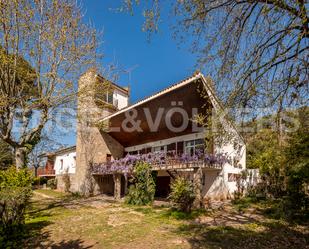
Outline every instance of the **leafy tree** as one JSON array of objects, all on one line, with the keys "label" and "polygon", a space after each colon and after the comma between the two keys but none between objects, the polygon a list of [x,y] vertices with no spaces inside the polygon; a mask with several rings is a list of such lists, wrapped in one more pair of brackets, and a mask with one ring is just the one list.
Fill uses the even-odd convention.
[{"label": "leafy tree", "polygon": [[304,107],[299,110],[300,116],[300,126],[296,133],[292,134],[288,141],[288,145],[285,151],[287,171],[288,182],[287,186],[288,196],[289,196],[293,206],[299,209],[304,208],[308,211],[309,209],[309,197],[308,193],[309,179],[309,150],[308,152],[309,144],[309,107]]},{"label": "leafy tree", "polygon": [[126,201],[128,204],[139,205],[145,205],[150,204],[153,202],[155,193],[155,183],[152,174],[151,167],[148,163],[142,162],[138,162],[134,167],[133,177],[132,181],[133,185],[130,186]]},{"label": "leafy tree", "polygon": [[306,1],[300,0],[293,1],[281,0],[194,0],[172,1],[167,4],[157,0],[144,1],[134,0],[124,0],[125,6],[131,12],[134,8],[134,4],[141,4],[144,8],[144,15],[146,19],[144,26],[145,31],[154,32],[158,30],[163,7],[168,6],[175,17],[172,22],[175,30],[175,35],[183,41],[190,41],[194,52],[198,53],[200,66],[205,66],[205,70],[216,80],[216,88],[221,97],[232,107],[238,107],[275,106],[279,108],[295,103],[299,104],[307,101],[308,92],[307,81],[308,83],[309,19]]},{"label": "leafy tree", "polygon": [[283,190],[284,192],[286,187],[285,185],[286,175],[285,160],[283,147],[279,145],[277,133],[271,129],[262,129],[255,134],[250,137],[247,142],[247,168],[258,168],[262,179],[262,184],[261,188],[264,194],[268,194],[273,195],[277,197],[283,194]]},{"label": "leafy tree", "polygon": [[0,113],[0,138],[14,148],[15,152],[16,166],[21,167],[25,166],[25,157],[40,140],[42,130],[47,122],[52,119],[52,115],[58,108],[74,104],[74,99],[76,92],[76,83],[81,71],[93,66],[97,57],[96,52],[96,31],[82,22],[82,11],[78,3],[73,0],[14,0],[12,1],[0,1]]},{"label": "leafy tree", "polygon": [[308,133],[309,107],[302,107],[297,110],[286,112],[290,115],[296,117],[299,125],[298,129],[292,133],[284,133],[281,139],[284,143],[279,143],[277,133],[269,128],[265,129],[259,131],[248,139],[247,153],[247,166],[250,168],[259,168],[262,181],[257,188],[253,189],[253,193],[264,194],[268,196],[278,198],[279,204],[277,210],[281,217],[290,218],[295,218],[300,215],[304,218],[304,214],[308,213],[309,207],[309,197],[308,193],[309,179],[309,157],[308,153],[309,139]]},{"label": "leafy tree", "polygon": [[11,147],[5,142],[0,139],[0,169],[5,169],[9,167],[9,166],[13,164],[13,151]]}]

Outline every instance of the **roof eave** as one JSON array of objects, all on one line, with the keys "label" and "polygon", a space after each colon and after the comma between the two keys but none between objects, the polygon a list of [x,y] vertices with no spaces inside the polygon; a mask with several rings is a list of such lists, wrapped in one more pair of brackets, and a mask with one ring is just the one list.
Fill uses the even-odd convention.
[{"label": "roof eave", "polygon": [[126,107],[110,115],[99,120],[99,122],[103,122],[107,120],[131,109],[139,106],[152,100],[156,98],[164,95],[176,89],[186,85],[198,79],[200,79],[203,77],[202,73],[198,72],[196,73],[190,77],[178,83],[174,84],[173,85],[146,98],[137,102],[134,104]]}]

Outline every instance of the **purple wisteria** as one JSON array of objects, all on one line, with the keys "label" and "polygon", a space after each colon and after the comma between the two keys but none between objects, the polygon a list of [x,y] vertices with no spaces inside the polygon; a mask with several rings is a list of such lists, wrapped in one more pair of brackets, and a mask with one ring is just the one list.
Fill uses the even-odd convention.
[{"label": "purple wisteria", "polygon": [[102,175],[118,173],[129,175],[133,173],[133,169],[137,162],[144,162],[148,163],[154,167],[166,166],[171,165],[185,165],[200,166],[204,165],[212,167],[220,168],[226,163],[230,163],[230,160],[227,154],[220,153],[214,154],[210,154],[199,151],[192,155],[185,153],[180,156],[174,151],[164,152],[163,150],[158,152],[153,152],[145,154],[132,155],[128,154],[123,158],[109,162],[105,163],[101,163],[93,164],[92,171],[93,174],[98,174]]}]

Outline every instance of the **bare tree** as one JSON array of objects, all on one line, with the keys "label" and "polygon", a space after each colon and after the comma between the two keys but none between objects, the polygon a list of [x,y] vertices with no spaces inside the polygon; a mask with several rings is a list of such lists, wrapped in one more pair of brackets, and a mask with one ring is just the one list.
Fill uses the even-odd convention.
[{"label": "bare tree", "polygon": [[0,138],[12,146],[15,150],[16,167],[21,167],[25,165],[25,157],[40,140],[42,130],[50,118],[50,114],[56,109],[73,103],[77,89],[76,85],[78,76],[88,68],[94,66],[96,58],[97,36],[96,30],[82,22],[82,9],[75,0],[14,0],[10,1],[0,0]]},{"label": "bare tree", "polygon": [[279,111],[283,106],[296,105],[301,105],[308,102],[308,96],[309,28],[308,6],[306,1],[300,0],[291,1],[287,0],[192,0],[172,1],[170,5],[158,0],[143,1],[125,0],[125,7],[130,10],[134,9],[134,4],[144,4],[144,14],[146,18],[144,30],[152,33],[158,30],[163,6],[171,6],[175,35],[183,40],[192,42],[192,49],[199,54],[199,66],[205,66],[206,71],[215,79],[217,91],[222,99],[232,107],[276,107]]},{"label": "bare tree", "polygon": [[55,137],[51,137],[43,131],[43,134],[41,135],[40,142],[34,146],[33,150],[27,155],[27,164],[29,167],[33,167],[35,171],[35,176],[37,176],[37,169],[42,166],[46,163],[46,157],[41,156],[45,153],[51,152],[64,146],[65,145],[58,142],[53,138]]}]

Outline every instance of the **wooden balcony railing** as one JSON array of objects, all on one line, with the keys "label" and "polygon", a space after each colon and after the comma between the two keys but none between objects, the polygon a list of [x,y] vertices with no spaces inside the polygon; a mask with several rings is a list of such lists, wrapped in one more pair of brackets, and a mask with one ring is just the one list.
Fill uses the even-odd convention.
[{"label": "wooden balcony railing", "polygon": [[38,168],[37,171],[37,175],[40,176],[44,176],[55,175],[55,171],[56,170],[52,169]]}]

